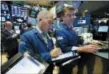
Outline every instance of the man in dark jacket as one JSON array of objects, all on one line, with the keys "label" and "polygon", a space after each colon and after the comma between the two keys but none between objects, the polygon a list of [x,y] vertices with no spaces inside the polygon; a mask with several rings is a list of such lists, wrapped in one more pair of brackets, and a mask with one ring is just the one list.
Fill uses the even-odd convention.
[{"label": "man in dark jacket", "polygon": [[[67,6],[69,7],[64,7],[63,11],[59,13],[61,14],[59,15],[61,20],[64,22],[60,24],[60,28],[56,30],[55,34],[56,38],[57,47],[60,47],[61,48],[63,53],[66,53],[70,51],[76,52],[75,51],[79,53],[89,53],[87,54],[92,53],[96,53],[97,49],[96,51],[97,46],[93,45],[89,44],[91,45],[80,46],[79,48],[79,38],[75,32],[72,24],[73,24],[74,19],[75,15],[75,9],[73,7]],[[74,61],[62,67],[60,67],[61,71],[61,74],[72,74],[72,69],[77,63],[77,61]],[[83,59],[82,57],[81,59]],[[82,74],[82,72],[80,73]]]},{"label": "man in dark jacket", "polygon": [[31,23],[27,23],[27,27],[28,28],[24,29],[24,33],[32,30],[33,28]]},{"label": "man in dark jacket", "polygon": [[17,38],[18,36],[12,28],[13,25],[12,24],[10,21],[6,21],[4,25],[5,26],[3,30],[0,32],[2,32],[1,36],[4,48],[6,51],[8,55],[8,57],[7,55],[8,60],[15,55],[18,51],[18,45]]},{"label": "man in dark jacket", "polygon": [[27,32],[22,35],[21,40],[19,46],[19,52],[24,53],[26,51],[27,51],[33,54],[34,55],[40,55],[40,58],[44,59],[45,61],[49,63],[49,66],[45,73],[46,74],[52,74],[53,67],[52,58],[55,57],[59,56],[61,51],[61,49],[59,48],[54,48],[54,46],[51,38],[48,34],[47,32],[48,32],[52,25],[52,23],[53,19],[52,14],[51,14],[47,11],[43,11],[39,12],[39,13],[37,17],[38,21],[38,24],[35,29],[32,30]]}]

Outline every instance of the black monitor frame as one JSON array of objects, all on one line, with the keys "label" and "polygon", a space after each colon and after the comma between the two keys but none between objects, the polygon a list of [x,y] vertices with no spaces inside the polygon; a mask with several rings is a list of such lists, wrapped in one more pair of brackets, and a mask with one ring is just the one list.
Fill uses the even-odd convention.
[{"label": "black monitor frame", "polygon": [[[17,53],[17,54],[4,64],[0,67],[3,69],[1,69],[1,73],[4,74],[9,71],[12,67],[24,57],[24,55],[20,53]],[[32,57],[37,60],[44,65],[45,65],[46,68],[49,66],[48,63],[47,63],[42,59],[41,59],[39,55],[34,55],[30,53],[29,52],[30,57]]]}]

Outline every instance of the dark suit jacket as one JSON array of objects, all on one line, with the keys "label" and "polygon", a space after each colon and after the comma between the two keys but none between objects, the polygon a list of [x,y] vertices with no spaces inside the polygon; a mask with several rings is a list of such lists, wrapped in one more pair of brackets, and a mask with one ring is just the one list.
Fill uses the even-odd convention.
[{"label": "dark suit jacket", "polygon": [[64,24],[60,24],[60,28],[58,28],[55,32],[56,39],[57,47],[60,47],[64,53],[71,51],[72,46],[78,46],[79,44],[79,38],[75,32],[68,28],[69,27]]},{"label": "dark suit jacket", "polygon": [[37,29],[33,29],[33,30],[27,32],[22,35],[21,40],[19,46],[19,52],[24,53],[26,51],[28,51],[34,54],[37,54],[41,56],[41,58],[42,58],[47,61],[49,61],[47,62],[51,61],[50,51],[53,49],[53,43],[51,39],[48,39],[48,45],[45,43],[41,35],[38,31]]},{"label": "dark suit jacket", "polygon": [[14,37],[13,39],[12,35],[16,33],[13,31],[13,33],[10,33],[7,29],[3,29],[1,32],[1,35],[3,46],[7,49],[5,50],[10,49],[17,48],[18,45],[17,38],[18,37]]}]

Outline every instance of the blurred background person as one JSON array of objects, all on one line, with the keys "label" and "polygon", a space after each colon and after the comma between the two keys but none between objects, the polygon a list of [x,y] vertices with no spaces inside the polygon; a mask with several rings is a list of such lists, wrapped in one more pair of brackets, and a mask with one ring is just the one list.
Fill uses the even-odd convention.
[{"label": "blurred background person", "polygon": [[31,23],[27,23],[27,28],[24,29],[24,32],[27,32],[33,29],[32,24]]},{"label": "blurred background person", "polygon": [[2,30],[1,32],[2,34],[1,39],[2,37],[2,42],[3,46],[6,51],[8,56],[7,57],[8,60],[15,55],[18,51],[18,40],[17,42],[18,33],[17,35],[13,29],[12,30],[13,25],[11,21],[6,21],[4,25],[5,26]]},{"label": "blurred background person", "polygon": [[19,26],[20,32],[21,36],[27,28],[27,24],[25,23],[24,23]]}]

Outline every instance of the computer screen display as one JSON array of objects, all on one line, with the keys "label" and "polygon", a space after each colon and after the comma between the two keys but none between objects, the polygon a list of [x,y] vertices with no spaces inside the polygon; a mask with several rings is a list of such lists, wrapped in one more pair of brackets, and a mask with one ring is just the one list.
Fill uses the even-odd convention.
[{"label": "computer screen display", "polygon": [[12,16],[24,17],[27,16],[27,9],[26,8],[13,5],[11,5],[12,11]]},{"label": "computer screen display", "polygon": [[43,69],[45,69],[45,66],[37,61],[37,60],[31,57],[25,57],[23,58],[15,65],[7,72],[5,73],[8,74],[22,74],[20,73],[25,74],[39,74],[39,72]]},{"label": "computer screen display", "polygon": [[11,5],[12,11],[12,16],[17,16],[19,12],[19,10],[17,8],[19,7]]},{"label": "computer screen display", "polygon": [[30,23],[34,26],[36,26],[37,22],[37,19],[36,18],[28,17],[28,23]]},{"label": "computer screen display", "polygon": [[3,2],[1,5],[1,9],[4,10],[9,10],[9,9],[7,4]]},{"label": "computer screen display", "polygon": [[99,26],[98,31],[99,32],[108,32],[109,27],[107,26]]},{"label": "computer screen display", "polygon": [[77,17],[74,19],[73,26],[76,27],[81,27],[86,25],[90,25],[90,16],[86,16],[84,17]]},{"label": "computer screen display", "polygon": [[36,18],[39,11],[37,10],[38,11],[31,9],[29,12],[29,16],[33,18]]}]

